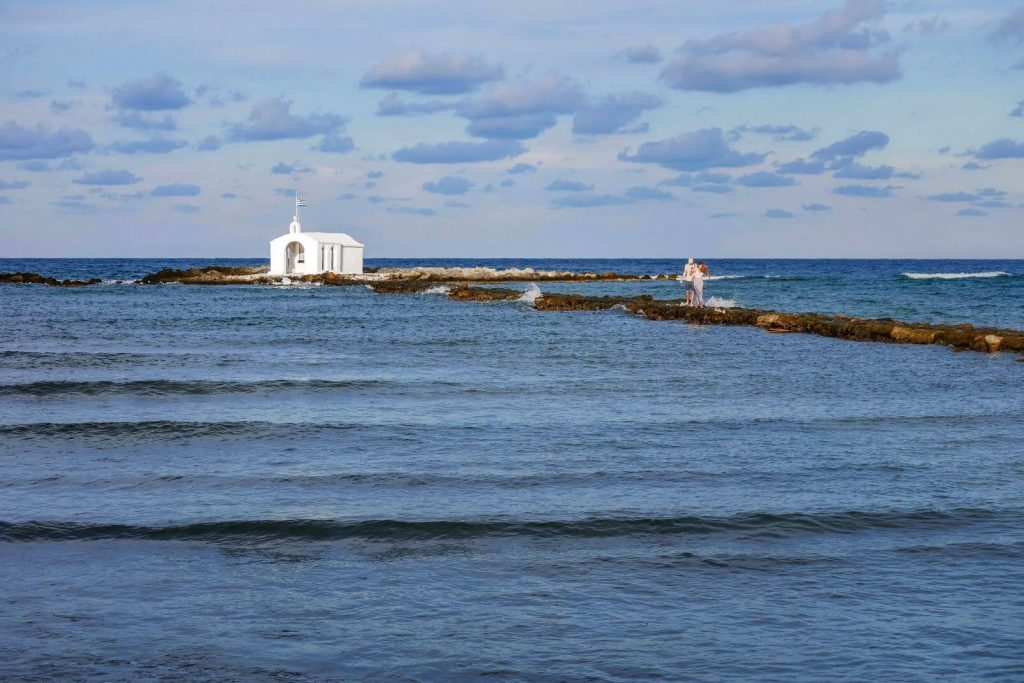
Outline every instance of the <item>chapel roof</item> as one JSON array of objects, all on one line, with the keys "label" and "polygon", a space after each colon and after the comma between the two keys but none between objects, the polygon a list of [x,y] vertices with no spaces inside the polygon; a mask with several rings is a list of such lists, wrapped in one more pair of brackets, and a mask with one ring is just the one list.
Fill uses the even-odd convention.
[{"label": "chapel roof", "polygon": [[320,242],[339,244],[343,246],[358,247],[365,246],[347,234],[338,232],[303,232],[298,233],[312,238]]}]

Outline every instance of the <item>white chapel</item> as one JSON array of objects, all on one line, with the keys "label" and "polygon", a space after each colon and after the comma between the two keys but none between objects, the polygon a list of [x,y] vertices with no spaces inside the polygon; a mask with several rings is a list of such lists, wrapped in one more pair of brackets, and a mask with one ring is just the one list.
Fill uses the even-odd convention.
[{"label": "white chapel", "polygon": [[295,212],[288,233],[270,241],[270,275],[309,275],[331,272],[341,274],[361,274],[363,270],[363,245],[345,233],[303,232],[299,220],[299,207],[306,205],[296,192],[295,201]]}]

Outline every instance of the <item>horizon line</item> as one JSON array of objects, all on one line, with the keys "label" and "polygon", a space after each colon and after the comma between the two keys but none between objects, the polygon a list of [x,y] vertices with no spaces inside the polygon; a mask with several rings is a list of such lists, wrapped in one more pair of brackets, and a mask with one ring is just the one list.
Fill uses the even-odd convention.
[{"label": "horizon line", "polygon": [[[480,260],[559,260],[564,261],[579,260],[632,261],[644,260],[649,261],[686,261],[690,256],[634,257],[571,256],[377,256],[366,257],[365,261],[380,260],[424,260],[445,261],[482,259]],[[752,260],[799,261],[820,260],[843,261],[1024,261],[1024,257],[902,257],[894,256],[876,257],[792,256],[780,257],[768,256],[752,257],[712,256],[700,255],[693,258],[712,260]],[[76,260],[114,261],[121,260],[213,260],[220,259],[231,260],[270,261],[268,257],[258,256],[81,256],[0,256],[0,261],[35,260],[39,261]]]}]

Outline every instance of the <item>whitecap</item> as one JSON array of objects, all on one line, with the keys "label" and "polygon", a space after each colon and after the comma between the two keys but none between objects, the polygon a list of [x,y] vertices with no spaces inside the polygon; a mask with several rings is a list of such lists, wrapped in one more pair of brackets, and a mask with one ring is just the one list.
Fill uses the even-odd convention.
[{"label": "whitecap", "polygon": [[1008,277],[1012,274],[1002,271],[986,271],[982,272],[964,273],[966,272],[955,273],[927,273],[905,272],[901,274],[908,279],[951,279],[984,278]]},{"label": "whitecap", "polygon": [[530,283],[529,288],[519,297],[518,301],[533,305],[537,298],[541,296],[542,292],[536,283]]},{"label": "whitecap", "polygon": [[445,295],[450,291],[450,287],[440,285],[430,287],[422,292],[424,294],[438,294]]},{"label": "whitecap", "polygon": [[269,286],[276,288],[289,289],[310,289],[324,286],[322,282],[315,282],[295,281],[288,278],[283,278],[280,282],[269,282]]},{"label": "whitecap", "polygon": [[706,307],[717,308],[732,308],[737,306],[737,301],[730,299],[726,299],[715,296],[711,296],[706,299],[705,304]]}]

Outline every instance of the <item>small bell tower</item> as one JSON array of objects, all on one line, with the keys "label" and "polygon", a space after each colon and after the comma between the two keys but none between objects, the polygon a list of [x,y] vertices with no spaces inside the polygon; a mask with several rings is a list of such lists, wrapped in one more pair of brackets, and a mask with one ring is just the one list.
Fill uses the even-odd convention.
[{"label": "small bell tower", "polygon": [[302,199],[301,201],[298,191],[296,191],[295,198],[295,213],[293,216],[293,221],[290,223],[289,230],[291,234],[300,233],[301,231],[301,225],[299,221],[299,207],[307,205]]}]

